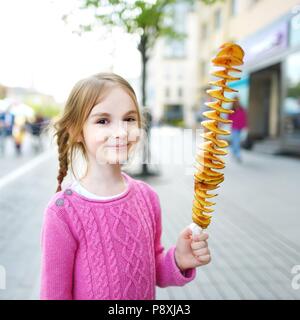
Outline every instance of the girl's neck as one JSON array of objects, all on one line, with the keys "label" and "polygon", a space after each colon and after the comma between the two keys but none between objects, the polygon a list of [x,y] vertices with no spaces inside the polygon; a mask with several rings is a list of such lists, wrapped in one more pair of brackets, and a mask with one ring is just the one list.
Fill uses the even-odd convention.
[{"label": "girl's neck", "polygon": [[86,175],[82,178],[79,181],[82,186],[90,192],[96,195],[101,196],[112,196],[121,193],[126,190],[126,183],[125,179],[122,174],[120,165],[116,164],[105,164],[103,165],[89,166]]}]

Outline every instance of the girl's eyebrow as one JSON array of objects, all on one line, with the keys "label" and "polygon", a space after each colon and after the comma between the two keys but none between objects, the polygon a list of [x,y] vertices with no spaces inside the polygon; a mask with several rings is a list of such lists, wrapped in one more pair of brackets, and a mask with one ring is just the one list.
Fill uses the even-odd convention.
[{"label": "girl's eyebrow", "polygon": [[[95,113],[91,115],[92,118],[98,116],[108,116],[108,117],[112,115],[108,113]],[[135,110],[131,110],[124,114],[124,116],[126,116],[130,114],[137,114],[137,111]]]}]

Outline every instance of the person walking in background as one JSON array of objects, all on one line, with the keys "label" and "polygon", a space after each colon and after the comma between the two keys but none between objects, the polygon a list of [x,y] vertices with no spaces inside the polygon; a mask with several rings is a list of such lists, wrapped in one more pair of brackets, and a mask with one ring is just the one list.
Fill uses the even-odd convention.
[{"label": "person walking in background", "polygon": [[0,155],[4,155],[5,151],[5,139],[6,135],[5,120],[5,112],[1,112],[0,115]]},{"label": "person walking in background", "polygon": [[5,125],[6,137],[11,137],[12,135],[14,125],[15,121],[15,116],[12,112],[12,106],[10,105],[7,109],[5,113],[5,121],[4,119]]},{"label": "person walking in background", "polygon": [[11,106],[9,106],[6,111],[0,113],[0,155],[2,155],[2,157],[5,153],[6,143],[6,139],[12,136],[13,128],[15,120],[15,118],[14,114],[11,113]]},{"label": "person walking in background", "polygon": [[33,143],[32,146],[35,153],[39,152],[43,150],[42,135],[43,128],[45,124],[45,119],[42,114],[38,112],[35,116],[33,121],[28,123],[29,130],[31,134],[33,139]]},{"label": "person walking in background", "polygon": [[247,114],[245,109],[241,106],[240,101],[238,96],[234,97],[235,101],[232,106],[232,110],[235,111],[233,114],[229,114],[228,119],[234,121],[232,122],[231,149],[233,154],[235,158],[238,162],[242,162],[241,153],[241,133],[243,129],[247,128]]},{"label": "person walking in background", "polygon": [[16,152],[17,155],[20,156],[22,152],[22,145],[25,137],[26,131],[25,124],[26,120],[24,117],[20,116],[18,117],[16,117],[15,120],[13,128],[12,133],[14,140]]}]

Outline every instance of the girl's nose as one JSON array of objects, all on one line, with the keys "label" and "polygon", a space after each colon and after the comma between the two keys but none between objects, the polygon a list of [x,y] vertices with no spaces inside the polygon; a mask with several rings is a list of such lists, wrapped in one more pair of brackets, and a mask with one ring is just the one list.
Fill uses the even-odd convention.
[{"label": "girl's nose", "polygon": [[116,124],[112,131],[112,136],[115,138],[123,138],[127,137],[128,133],[128,129],[126,121],[124,124],[121,120],[120,122]]}]

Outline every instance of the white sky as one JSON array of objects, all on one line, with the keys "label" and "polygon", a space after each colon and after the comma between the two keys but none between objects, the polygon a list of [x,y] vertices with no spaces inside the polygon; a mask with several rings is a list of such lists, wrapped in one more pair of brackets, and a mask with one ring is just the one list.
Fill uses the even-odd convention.
[{"label": "white sky", "polygon": [[[61,20],[61,16],[76,7],[77,0],[0,0],[0,83],[9,86],[33,87],[41,92],[53,95],[57,101],[62,102],[66,99],[73,85],[81,78],[100,71],[108,71],[113,62],[114,67],[113,71],[123,76],[127,79],[135,79],[139,77],[140,71],[140,56],[133,37],[119,32],[115,32],[116,36],[101,41],[101,36],[90,33],[86,34],[82,37],[72,33],[72,26],[68,26]],[[111,53],[116,48],[113,59]]]}]

